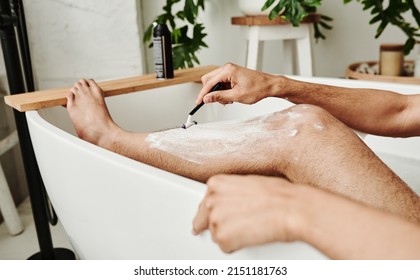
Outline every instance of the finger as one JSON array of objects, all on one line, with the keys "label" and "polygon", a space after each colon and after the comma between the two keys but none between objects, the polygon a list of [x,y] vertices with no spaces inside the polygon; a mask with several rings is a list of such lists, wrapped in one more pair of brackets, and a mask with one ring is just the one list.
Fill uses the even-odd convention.
[{"label": "finger", "polygon": [[213,91],[204,96],[203,101],[206,103],[212,103],[217,102],[223,104],[229,104],[238,101],[237,99],[238,99],[235,89],[228,89],[230,90]]},{"label": "finger", "polygon": [[203,85],[202,89],[200,91],[198,96],[196,100],[196,104],[200,104],[203,100],[203,97],[210,92],[213,87],[219,82],[224,83],[227,81],[223,78],[224,76],[223,71],[224,67],[220,67],[208,73],[201,78]]},{"label": "finger", "polygon": [[193,220],[193,234],[196,235],[200,234],[204,230],[208,229],[209,217],[210,205],[208,201],[207,201],[206,196],[200,204],[197,212],[196,215]]},{"label": "finger", "polygon": [[230,219],[229,223],[225,224],[223,229],[219,228],[216,232],[215,230],[213,239],[219,246],[223,252],[227,253],[231,253],[243,248],[246,247],[258,244],[254,239],[255,235],[248,233],[253,230],[248,226],[243,226],[242,221],[243,217],[238,217],[238,219]]},{"label": "finger", "polygon": [[214,76],[218,73],[222,71],[223,67],[220,67],[216,68],[217,69],[210,71],[212,72],[209,72],[201,77],[201,81],[204,85],[205,84]]},{"label": "finger", "polygon": [[200,104],[203,100],[203,99],[211,90],[218,82],[218,79],[212,79],[212,80],[203,85],[202,89],[200,91],[198,96],[196,100],[196,104]]}]

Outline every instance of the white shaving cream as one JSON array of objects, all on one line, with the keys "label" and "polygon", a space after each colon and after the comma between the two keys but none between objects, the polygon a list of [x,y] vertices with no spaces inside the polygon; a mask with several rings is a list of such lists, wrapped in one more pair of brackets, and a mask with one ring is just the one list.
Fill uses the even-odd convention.
[{"label": "white shaving cream", "polygon": [[[227,156],[235,156],[243,160],[247,160],[254,161],[267,156],[266,154],[261,154],[261,149],[257,149],[259,145],[263,145],[267,147],[279,145],[284,137],[294,137],[299,133],[294,124],[294,120],[298,119],[301,115],[299,113],[287,111],[287,112],[279,112],[246,120],[242,120],[207,123],[192,126],[187,129],[175,129],[157,132],[149,134],[146,139],[150,147],[164,151],[184,159],[188,161],[200,164],[212,158],[219,158]],[[283,120],[281,125],[277,125],[280,116],[274,117],[277,113],[281,115]]]}]

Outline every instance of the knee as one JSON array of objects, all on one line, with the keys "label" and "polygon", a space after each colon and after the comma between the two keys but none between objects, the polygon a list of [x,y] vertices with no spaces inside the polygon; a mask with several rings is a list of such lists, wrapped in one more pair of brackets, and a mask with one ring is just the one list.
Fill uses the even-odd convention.
[{"label": "knee", "polygon": [[298,105],[295,105],[282,112],[284,118],[286,119],[285,124],[289,127],[295,128],[296,131],[303,132],[304,134],[324,131],[329,128],[334,127],[336,120],[329,112],[322,108],[314,105],[302,104]]}]

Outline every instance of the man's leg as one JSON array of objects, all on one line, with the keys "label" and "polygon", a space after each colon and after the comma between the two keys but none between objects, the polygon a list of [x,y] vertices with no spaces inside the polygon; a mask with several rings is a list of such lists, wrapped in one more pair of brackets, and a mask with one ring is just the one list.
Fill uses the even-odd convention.
[{"label": "man's leg", "polygon": [[122,130],[112,120],[105,105],[101,90],[94,82],[81,80],[71,90],[68,100],[67,109],[79,136],[92,143],[107,149],[150,165],[197,180],[205,182],[212,175],[221,173],[256,174],[286,177],[293,182],[308,184],[335,192],[372,206],[392,212],[414,221],[420,220],[420,198],[413,192],[359,139],[355,133],[323,109],[309,105],[298,105],[277,113],[242,121],[202,124],[185,129],[176,129],[152,133],[135,133]]},{"label": "man's leg", "polygon": [[[67,110],[79,137],[94,144],[114,152],[144,163],[190,178],[203,182],[213,175],[220,173],[230,173],[241,174],[254,173],[268,175],[280,175],[254,146],[265,139],[253,139],[257,135],[253,130],[244,132],[240,123],[208,124],[193,126],[187,129],[181,128],[152,133],[144,133],[130,132],[122,129],[112,120],[105,103],[101,90],[94,81],[81,80],[72,88],[68,97]],[[243,123],[252,128],[255,121],[248,121]],[[243,141],[237,137],[247,137],[249,141]]]},{"label": "man's leg", "polygon": [[420,197],[408,187],[393,171],[389,169],[353,131],[325,110],[319,107],[310,105],[299,105],[291,108],[290,111],[299,117],[294,117],[294,126],[298,132],[294,138],[282,138],[283,144],[281,155],[283,160],[278,160],[280,170],[291,182],[304,183],[334,192],[371,206],[398,214],[412,221],[420,222]]}]

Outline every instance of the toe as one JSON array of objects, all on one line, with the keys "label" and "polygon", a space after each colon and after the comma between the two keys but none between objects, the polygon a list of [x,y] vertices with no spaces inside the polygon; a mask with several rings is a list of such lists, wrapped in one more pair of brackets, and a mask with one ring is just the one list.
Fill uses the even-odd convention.
[{"label": "toe", "polygon": [[70,93],[72,93],[74,95],[78,94],[79,90],[79,88],[77,84],[77,83],[71,88],[70,89]]},{"label": "toe", "polygon": [[75,97],[74,93],[72,92],[72,88],[66,96],[67,102],[67,103],[66,107],[69,108],[73,106]]},{"label": "toe", "polygon": [[89,93],[90,88],[89,84],[86,79],[80,79],[79,82],[78,82],[81,87],[81,89],[82,89],[84,93]]},{"label": "toe", "polygon": [[102,90],[98,85],[93,79],[89,79],[88,81],[87,79],[87,82],[92,90],[93,90],[93,93],[99,96],[103,96],[103,92]]}]

